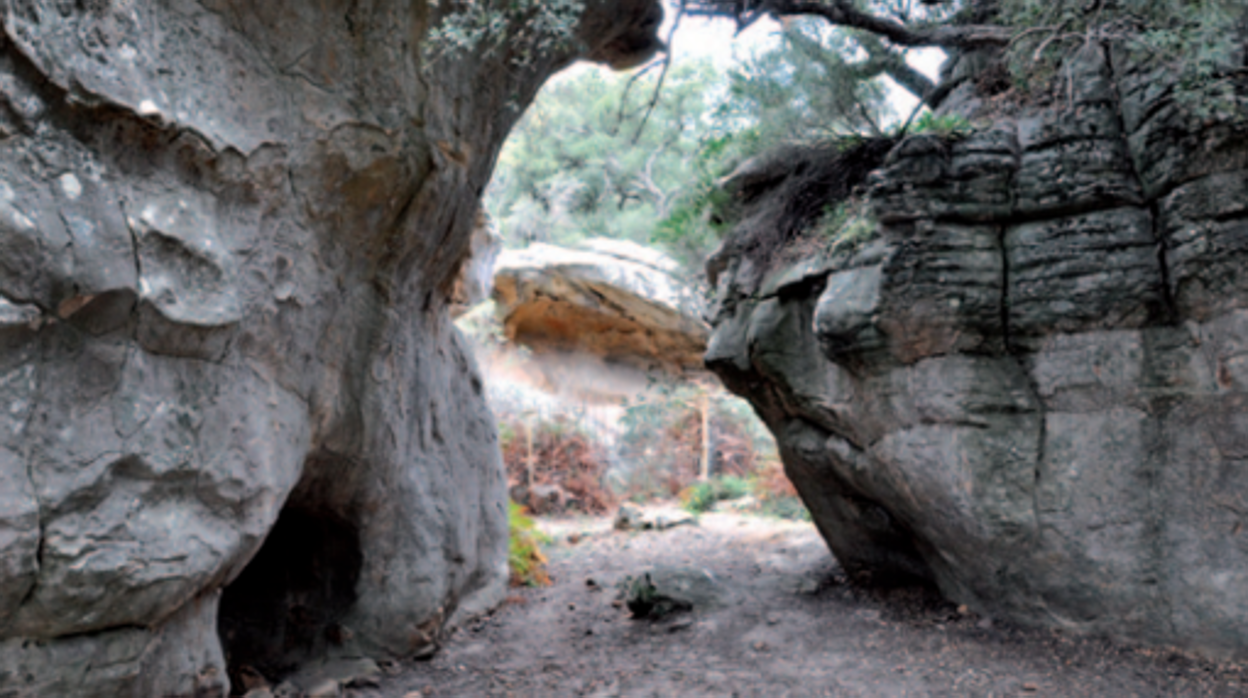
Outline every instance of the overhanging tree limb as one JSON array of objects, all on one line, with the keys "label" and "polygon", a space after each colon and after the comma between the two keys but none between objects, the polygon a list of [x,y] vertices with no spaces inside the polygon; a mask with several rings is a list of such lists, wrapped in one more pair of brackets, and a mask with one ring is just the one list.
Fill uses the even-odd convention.
[{"label": "overhanging tree limb", "polygon": [[889,19],[864,12],[855,7],[852,0],[689,0],[685,7],[685,13],[692,16],[731,17],[738,20],[754,18],[763,13],[779,17],[787,17],[805,15],[818,16],[835,25],[858,29],[880,36],[898,45],[912,47],[937,46],[941,47],[1006,46],[1011,38],[1011,31],[1005,27],[993,25],[957,25],[911,26]]},{"label": "overhanging tree limb", "polygon": [[896,83],[921,100],[926,101],[934,92],[936,85],[925,75],[908,64],[902,54],[890,48],[875,35],[860,33],[854,37],[866,52],[868,57],[863,69],[865,74],[883,72],[893,79]]}]

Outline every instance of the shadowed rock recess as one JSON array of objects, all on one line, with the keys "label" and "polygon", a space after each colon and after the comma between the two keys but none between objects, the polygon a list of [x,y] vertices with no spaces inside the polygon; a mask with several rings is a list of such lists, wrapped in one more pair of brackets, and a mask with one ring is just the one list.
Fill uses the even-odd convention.
[{"label": "shadowed rock recess", "polygon": [[1113,49],[1092,44],[1070,62],[1055,99],[982,118],[965,138],[914,135],[894,147],[868,181],[877,237],[853,250],[767,267],[745,253],[716,258],[718,298],[707,362],[734,391],[749,398],[778,438],[784,462],[829,546],[848,571],[876,581],[930,580],[951,598],[985,614],[1028,624],[1180,646],[1215,656],[1248,657],[1248,273],[1248,134],[1216,120],[1192,118],[1176,103],[1168,74],[1131,66]]},{"label": "shadowed rock recess", "polygon": [[274,680],[314,655],[406,657],[432,651],[444,626],[499,601],[507,575],[504,483],[495,430],[472,358],[448,318],[446,298],[468,247],[479,200],[506,133],[545,77],[580,54],[621,68],[656,51],[657,2],[588,0],[576,47],[533,59],[514,43],[422,64],[420,43],[439,18],[435,4],[417,1],[181,0],[68,2],[0,0],[0,565],[0,694],[7,696],[220,696],[244,664]]}]

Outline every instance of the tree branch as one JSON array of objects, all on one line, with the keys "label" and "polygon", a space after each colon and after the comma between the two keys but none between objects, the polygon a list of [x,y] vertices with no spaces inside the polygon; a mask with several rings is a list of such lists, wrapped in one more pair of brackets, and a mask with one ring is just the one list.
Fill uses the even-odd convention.
[{"label": "tree branch", "polygon": [[859,29],[882,37],[898,45],[913,47],[936,46],[961,48],[990,45],[1003,46],[1009,43],[1012,34],[1008,28],[994,25],[977,25],[914,27],[889,19],[866,13],[856,8],[851,0],[763,0],[756,2],[749,0],[689,0],[684,13],[694,16],[732,17],[740,22],[742,17],[764,12],[780,17],[802,15],[818,16],[835,25]]},{"label": "tree branch", "polygon": [[633,137],[632,144],[637,144],[655,108],[660,97],[662,88],[669,71],[674,54],[672,47],[676,32],[680,25],[683,18],[686,14],[686,6],[687,0],[681,0],[676,16],[670,29],[661,71],[657,80],[652,97]]},{"label": "tree branch", "polygon": [[934,92],[936,85],[925,75],[908,64],[902,54],[888,47],[875,35],[859,33],[855,39],[867,53],[868,57],[864,68],[873,72],[882,72],[892,78],[896,83],[922,101],[926,101]]}]

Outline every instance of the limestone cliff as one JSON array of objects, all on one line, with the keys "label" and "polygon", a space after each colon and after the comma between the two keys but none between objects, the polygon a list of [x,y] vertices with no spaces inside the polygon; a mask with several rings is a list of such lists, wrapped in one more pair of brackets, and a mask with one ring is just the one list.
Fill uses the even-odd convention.
[{"label": "limestone cliff", "polygon": [[443,625],[498,601],[505,578],[506,517],[497,439],[472,358],[447,317],[447,297],[470,238],[479,197],[507,131],[546,76],[579,54],[622,67],[653,54],[661,11],[652,0],[588,0],[575,45],[549,54],[490,44],[448,59],[422,64],[421,41],[452,4],[404,0],[205,0],[101,1],[0,0],[0,541],[0,692],[7,696],[214,696],[228,691],[226,658],[273,677],[318,654],[408,656],[433,649]]},{"label": "limestone cliff", "polygon": [[[934,581],[951,598],[990,616],[1153,643],[1173,644],[1219,656],[1248,656],[1248,269],[1248,132],[1221,120],[1193,118],[1177,100],[1169,74],[1132,65],[1113,47],[1090,45],[1070,61],[1054,98],[1019,106],[980,102],[968,111],[976,128],[963,136],[914,135],[894,147],[868,182],[876,238],[856,248],[764,268],[748,253],[716,257],[719,289],[707,364],[735,391],[748,397],[778,437],[785,465],[833,552],[850,572],[875,579],[919,578]],[[757,194],[742,219],[765,204],[768,193]]]}]

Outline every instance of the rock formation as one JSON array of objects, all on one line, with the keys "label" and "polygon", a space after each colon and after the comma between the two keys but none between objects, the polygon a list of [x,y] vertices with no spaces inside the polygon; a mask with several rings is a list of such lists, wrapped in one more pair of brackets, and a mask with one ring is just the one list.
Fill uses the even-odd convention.
[{"label": "rock formation", "polygon": [[459,318],[473,308],[489,299],[492,292],[494,267],[498,256],[502,250],[502,239],[497,230],[496,224],[482,208],[478,213],[468,250],[465,257],[458,266],[459,271],[452,286],[450,309],[453,317]]},{"label": "rock formation", "polygon": [[431,61],[421,60],[422,41],[449,3],[184,0],[63,2],[0,0],[0,503],[0,693],[9,696],[215,696],[229,691],[227,677],[245,664],[272,678],[317,655],[409,656],[432,649],[443,626],[497,601],[505,581],[506,517],[497,439],[472,358],[447,318],[447,296],[470,239],[479,198],[502,140],[543,79],[578,54],[625,67],[653,54],[661,10],[654,0],[588,0],[575,46],[545,55],[485,47]]},{"label": "rock formation", "polygon": [[678,279],[678,264],[658,251],[625,241],[592,238],[573,249],[544,244],[502,253],[495,269],[493,296],[507,339],[540,352],[591,356],[608,363],[622,364],[643,370],[660,369],[672,375],[700,368],[709,332],[699,313],[701,303],[694,290]]},{"label": "rock formation", "polygon": [[[1169,74],[1131,64],[1114,48],[1092,44],[1067,64],[1055,98],[1021,107],[957,99],[976,127],[966,136],[914,135],[896,146],[869,181],[877,238],[853,249],[765,267],[747,253],[715,258],[718,295],[707,362],[733,390],[748,397],[778,437],[785,465],[833,552],[850,572],[879,581],[913,578],[935,581],[948,597],[985,614],[1028,624],[1184,647],[1218,656],[1248,656],[1248,209],[1248,131],[1216,118],[1196,119],[1178,101]],[[767,192],[741,214],[763,207]]]}]

